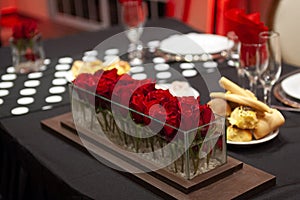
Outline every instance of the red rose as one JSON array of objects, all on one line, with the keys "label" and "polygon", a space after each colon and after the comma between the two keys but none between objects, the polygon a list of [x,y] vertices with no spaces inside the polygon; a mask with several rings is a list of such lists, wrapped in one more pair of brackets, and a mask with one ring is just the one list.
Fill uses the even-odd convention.
[{"label": "red rose", "polygon": [[112,100],[113,101],[120,104],[128,107],[129,105],[130,99],[137,86],[133,81],[133,83],[125,84],[121,84],[119,81],[115,86],[114,91],[113,89]]},{"label": "red rose", "polygon": [[[85,73],[81,73],[83,74],[79,74],[77,77],[73,82],[74,85],[82,89],[77,89],[78,94],[80,98],[85,99],[87,98],[88,102],[93,103],[94,97],[94,95],[91,95],[95,93],[97,81],[97,78],[91,74]],[[90,92],[87,92],[88,91]]]},{"label": "red rose", "polygon": [[99,80],[98,81],[96,92],[96,94],[106,98],[110,100],[111,98],[112,92],[116,83],[117,83],[120,77],[117,73],[117,69],[114,69],[105,71],[101,70],[97,71],[94,75],[96,78],[97,76]]},{"label": "red rose", "polygon": [[[130,108],[132,108],[132,109],[142,113],[145,113],[145,108],[146,110],[145,103],[145,96],[150,92],[155,90],[155,83],[154,83],[149,80],[145,80],[141,81],[138,81],[137,84],[138,85],[136,90],[133,93],[131,97],[130,104]],[[135,112],[132,112],[132,119],[138,123],[143,123],[143,116]]]},{"label": "red rose", "polygon": [[155,133],[161,133],[163,130],[164,124],[166,120],[167,115],[165,109],[155,101],[151,101],[153,102],[147,102],[146,104],[147,116],[151,116],[149,117],[156,119],[154,120],[153,120],[148,117],[144,117],[144,123],[149,126],[151,130]]},{"label": "red rose", "polygon": [[207,132],[208,131],[210,126],[205,124],[208,124],[215,119],[214,115],[211,109],[208,105],[205,104],[205,105],[200,106],[201,114],[200,112],[201,118],[199,122],[199,126],[207,125],[201,129],[201,136],[204,137],[206,136]]},{"label": "red rose", "polygon": [[179,105],[181,113],[181,124],[180,128],[184,130],[190,130],[198,127],[199,122],[200,120],[200,116],[199,101],[193,97],[191,96],[189,97],[183,97],[179,98]]},{"label": "red rose", "polygon": [[134,93],[135,94],[143,94],[145,96],[150,92],[156,90],[155,85],[157,83],[150,81],[152,80],[141,80],[143,81],[139,81],[139,85],[140,85],[136,90]]},{"label": "red rose", "polygon": [[15,40],[24,38],[25,37],[24,34],[23,29],[23,25],[21,24],[17,24],[19,25],[15,25],[13,28],[13,35],[12,35]]},{"label": "red rose", "polygon": [[215,117],[212,110],[211,109],[207,104],[200,106],[201,114],[201,119],[199,125],[209,124],[209,123],[215,119]]},{"label": "red rose", "polygon": [[86,73],[81,73],[83,74],[79,74],[73,82],[73,84],[80,88],[87,90],[91,92],[95,92],[96,85],[97,83],[97,79],[94,75]]},{"label": "red rose", "polygon": [[[143,113],[145,112],[146,105],[145,107],[144,100],[145,96],[142,94],[136,94],[131,97],[130,106],[131,109],[135,110],[130,112],[133,120],[134,121],[139,124],[142,124],[144,121],[144,117],[141,115],[139,113]],[[135,111],[138,111],[136,112],[133,112]]]},{"label": "red rose", "polygon": [[33,21],[29,20],[19,24],[16,24],[13,28],[13,35],[12,35],[15,40],[22,39],[30,39],[36,35],[37,33],[37,24]]},{"label": "red rose", "polygon": [[166,102],[170,100],[173,96],[172,95],[169,91],[170,90],[166,90],[158,89],[156,90],[155,90],[148,92],[147,96],[146,97],[146,101],[150,101],[155,100],[157,101],[162,105]]},{"label": "red rose", "polygon": [[25,38],[29,38],[27,39],[31,38],[36,35],[37,31],[37,24],[33,21],[29,20],[31,21],[26,21],[24,24],[24,34]]},{"label": "red rose", "polygon": [[[112,98],[112,102],[113,101],[124,106],[129,107],[129,103],[132,95],[135,90],[138,86],[138,81],[135,80],[130,77],[129,75],[125,74],[119,79],[113,90]],[[120,113],[123,117],[126,117],[128,114],[128,109],[126,109],[120,106],[116,106],[115,108],[119,109]]]},{"label": "red rose", "polygon": [[[148,115],[150,114],[150,110],[152,106],[156,104],[160,105],[164,108],[167,113],[171,113],[170,111],[165,108],[167,108],[166,104],[172,99],[170,98],[174,98],[170,93],[168,90],[157,89],[159,90],[154,90],[150,92],[146,95],[145,99],[144,99],[146,107],[145,114]],[[149,118],[144,119],[146,120],[145,123],[148,124],[150,123]],[[165,119],[158,119],[161,121],[165,121]]]},{"label": "red rose", "polygon": [[[162,122],[166,122],[161,133],[167,140],[171,140],[175,135],[178,132],[172,127],[174,127],[178,128],[180,121],[179,113],[178,102],[177,98],[171,95],[171,93],[167,90],[158,89],[153,91],[149,92],[145,98],[145,105],[146,107],[145,114],[150,116]],[[153,120],[152,121],[151,125],[152,130],[157,131],[157,127],[161,127],[161,124],[159,124]],[[144,121],[145,124],[149,124],[151,120],[147,117],[146,118],[145,116]]]},{"label": "red rose", "polygon": [[177,130],[172,127],[174,127],[178,128],[178,127],[180,123],[180,115],[175,114],[177,113],[171,113],[173,114],[169,114],[167,117],[166,124],[168,124],[164,126],[164,135],[167,140],[170,141],[174,138],[177,132]]}]

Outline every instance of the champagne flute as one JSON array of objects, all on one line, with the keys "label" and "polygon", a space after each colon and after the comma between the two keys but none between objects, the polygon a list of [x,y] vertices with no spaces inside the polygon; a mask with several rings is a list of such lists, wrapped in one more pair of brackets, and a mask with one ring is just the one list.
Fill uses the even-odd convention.
[{"label": "champagne flute", "polygon": [[239,54],[240,60],[240,67],[244,69],[244,71],[247,76],[249,80],[250,86],[250,91],[254,93],[256,96],[257,90],[257,85],[259,74],[259,70],[258,65],[260,57],[260,53],[262,45],[258,43],[241,43],[240,46]]},{"label": "champagne flute", "polygon": [[260,32],[259,37],[260,41],[263,45],[263,47],[260,55],[259,72],[259,80],[263,87],[264,91],[264,102],[269,105],[271,105],[271,93],[273,85],[274,85],[279,78],[281,73],[282,68],[281,63],[281,51],[279,41],[280,36],[278,32],[271,31]]},{"label": "champagne flute", "polygon": [[146,3],[139,0],[129,0],[131,1],[126,1],[121,4],[121,10],[122,22],[125,27],[126,31],[126,34],[130,42],[129,48],[128,51],[128,57],[131,64],[140,64],[142,63],[143,53],[143,45],[141,41],[140,42],[140,38],[143,32],[143,27],[147,17],[147,5]]}]

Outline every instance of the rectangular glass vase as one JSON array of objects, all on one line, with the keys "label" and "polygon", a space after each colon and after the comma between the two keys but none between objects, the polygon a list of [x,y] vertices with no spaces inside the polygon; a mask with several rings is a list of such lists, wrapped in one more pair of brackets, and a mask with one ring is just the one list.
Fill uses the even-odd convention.
[{"label": "rectangular glass vase", "polygon": [[[190,130],[182,130],[172,126],[164,122],[141,113],[124,106],[98,95],[93,94],[87,91],[70,84],[70,90],[72,113],[75,125],[82,130],[87,130],[93,134],[110,140],[116,147],[116,152],[120,151],[117,148],[133,153],[141,159],[146,161],[142,163],[147,169],[149,162],[151,166],[157,166],[156,170],[162,168],[185,179],[191,179],[202,174],[213,170],[227,162],[225,127],[225,118],[215,115],[215,118],[209,123]],[[143,126],[134,122],[130,116],[125,117],[120,113],[126,111],[137,114],[150,119],[152,121],[151,126]],[[167,127],[176,131],[176,136],[172,139],[161,136],[160,131],[163,127]],[[95,108],[95,98],[98,105],[103,103],[102,109]]]}]

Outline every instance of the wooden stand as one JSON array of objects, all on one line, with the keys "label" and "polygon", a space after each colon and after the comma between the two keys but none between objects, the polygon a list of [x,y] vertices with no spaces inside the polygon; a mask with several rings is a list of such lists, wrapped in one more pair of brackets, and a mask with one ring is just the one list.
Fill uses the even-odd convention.
[{"label": "wooden stand", "polygon": [[[164,169],[161,169],[153,172],[130,174],[129,177],[142,184],[147,188],[160,195],[166,198],[187,199],[220,199],[245,199],[276,184],[276,177],[230,157],[228,157],[227,163],[213,170],[198,176],[190,180],[186,180]],[[87,150],[100,159],[114,164],[123,171],[133,171],[137,168],[145,167],[140,164],[146,161],[141,162],[141,158],[137,156],[129,156],[121,152],[116,152],[111,144],[107,140],[100,136],[93,134],[87,130],[79,130],[81,138],[77,135],[77,131],[73,122],[72,113],[67,113],[56,117],[44,120],[41,123],[44,128],[70,142],[83,150]]]}]

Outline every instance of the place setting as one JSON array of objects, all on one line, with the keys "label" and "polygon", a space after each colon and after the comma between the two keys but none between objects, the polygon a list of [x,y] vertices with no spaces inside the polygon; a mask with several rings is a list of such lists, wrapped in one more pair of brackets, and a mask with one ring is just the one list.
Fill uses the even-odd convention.
[{"label": "place setting", "polygon": [[[274,88],[273,93],[276,98],[285,105],[287,110],[294,111],[299,111],[300,113],[300,98],[299,94],[300,94],[299,88],[298,86],[300,78],[300,70],[295,70],[281,77],[275,85]],[[286,109],[281,107],[284,107],[282,106],[279,108]]]},{"label": "place setting", "polygon": [[[54,11],[49,17],[59,18],[56,24],[62,24],[56,28],[43,24],[44,20],[36,20],[39,26],[28,25],[19,30],[33,29],[24,40],[15,34],[11,44],[1,46],[0,55],[3,65],[0,71],[0,114],[0,166],[3,166],[0,188],[0,200],[15,197],[22,199],[67,199],[71,197],[82,199],[118,199],[126,197],[133,199],[249,199],[283,199],[291,194],[296,199],[300,196],[297,192],[299,180],[293,169],[300,168],[300,163],[297,159],[300,148],[299,122],[300,100],[300,69],[297,64],[290,62],[284,54],[297,54],[290,48],[284,48],[286,32],[297,35],[296,28],[281,31],[273,26],[271,17],[274,7],[282,5],[283,0],[276,3],[228,0],[210,1],[149,0],[77,1],[63,2],[59,1],[47,6],[36,4],[34,10],[39,12],[26,12],[32,16],[47,15],[47,10]],[[22,6],[16,3],[16,8],[4,12],[12,11],[18,13]],[[291,37],[290,41],[296,44],[296,39]],[[119,189],[126,185],[126,189]]]}]

